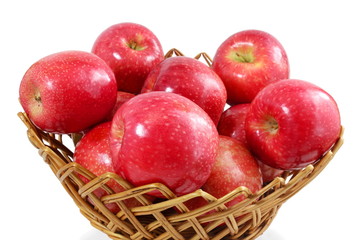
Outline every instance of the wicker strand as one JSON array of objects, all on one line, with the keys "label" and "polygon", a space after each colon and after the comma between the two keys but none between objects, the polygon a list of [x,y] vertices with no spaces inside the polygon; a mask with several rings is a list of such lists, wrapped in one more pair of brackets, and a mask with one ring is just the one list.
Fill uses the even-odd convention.
[{"label": "wicker strand", "polygon": [[175,48],[173,48],[169,50],[164,56],[165,58],[169,58],[175,55],[176,56],[184,56],[184,54],[182,52]]},{"label": "wicker strand", "polygon": [[197,54],[194,58],[198,60],[200,60],[201,57],[204,59],[208,66],[212,66],[212,62],[213,62],[212,58],[206,53],[204,52],[200,52],[202,53]]}]

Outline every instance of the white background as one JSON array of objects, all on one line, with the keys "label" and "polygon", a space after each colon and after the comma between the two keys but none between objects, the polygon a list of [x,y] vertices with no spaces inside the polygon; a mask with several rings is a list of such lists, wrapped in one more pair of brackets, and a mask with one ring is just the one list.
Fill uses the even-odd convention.
[{"label": "white background", "polygon": [[63,50],[90,50],[95,39],[101,31],[113,24],[128,21],[143,24],[153,31],[159,38],[165,51],[176,47],[189,57],[205,50],[212,57],[217,48],[227,37],[236,32],[247,29],[257,29],[266,31],[277,37],[287,51],[291,67],[291,77],[310,81],[324,88],[337,100],[342,116],[342,122],[345,127],[345,143],[331,163],[313,182],[284,204],[271,226],[259,239],[263,240],[338,239],[359,239],[357,219],[360,213],[357,195],[359,187],[358,173],[359,161],[357,150],[359,146],[359,136],[360,99],[359,95],[360,43],[360,15],[355,1],[226,1],[216,2],[196,0],[190,1],[89,1],[36,1],[19,1],[13,0],[0,2],[0,45],[1,117],[0,214],[0,238],[4,239],[73,240],[104,240],[109,238],[90,226],[89,222],[80,214],[76,206],[26,137],[26,128],[15,115],[22,110],[18,100],[18,88],[23,75],[30,65],[44,56]]}]

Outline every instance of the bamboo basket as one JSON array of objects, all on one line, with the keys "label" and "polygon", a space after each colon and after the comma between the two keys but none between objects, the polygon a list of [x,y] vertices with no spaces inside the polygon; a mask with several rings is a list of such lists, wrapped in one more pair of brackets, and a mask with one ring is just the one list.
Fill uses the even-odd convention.
[{"label": "bamboo basket", "polygon": [[[301,170],[287,171],[266,185],[262,189],[255,193],[250,192],[247,188],[241,186],[224,196],[218,199],[200,189],[184,196],[176,197],[172,191],[162,184],[156,183],[135,187],[114,173],[107,173],[100,176],[96,176],[88,170],[73,161],[73,153],[70,149],[74,147],[75,135],[63,135],[44,132],[37,128],[29,119],[25,113],[21,112],[17,114],[27,128],[27,135],[30,141],[50,168],[79,208],[81,214],[89,220],[92,226],[107,234],[113,240],[131,240],[150,239],[163,240],[172,239],[176,240],[185,239],[197,240],[202,239],[239,239],[246,240],[255,239],[267,229],[273,220],[282,204],[294,195],[315,178],[327,165],[334,156],[343,143],[343,127],[338,140],[328,152],[314,164],[309,165]],[[191,211],[187,208],[185,202],[198,197],[205,199],[209,204]],[[147,193],[156,190],[160,191],[164,197],[164,200],[151,202],[145,197]],[[110,180],[114,180],[126,190],[120,193],[115,193],[106,183]],[[247,199],[229,208],[224,205],[240,195],[244,195]],[[105,205],[113,202],[118,205],[120,211],[114,215]],[[171,49],[164,57],[184,56],[178,49]],[[200,53],[194,59],[202,59],[211,66],[211,58],[205,53]],[[132,199],[139,203],[137,207],[128,208],[123,201],[128,199]],[[109,194],[99,198],[93,192],[100,187]],[[86,177],[91,182],[85,183],[79,178],[79,174]]]}]

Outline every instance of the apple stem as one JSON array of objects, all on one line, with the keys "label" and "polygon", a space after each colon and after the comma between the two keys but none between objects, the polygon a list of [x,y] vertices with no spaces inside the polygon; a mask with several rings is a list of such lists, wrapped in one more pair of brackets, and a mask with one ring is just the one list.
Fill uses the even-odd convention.
[{"label": "apple stem", "polygon": [[278,132],[279,126],[278,122],[273,118],[269,118],[266,123],[266,127],[269,132],[274,135],[275,134]]},{"label": "apple stem", "polygon": [[250,63],[254,61],[254,58],[252,54],[250,53],[241,54],[237,52],[235,53],[238,61],[241,62],[246,63]]},{"label": "apple stem", "polygon": [[40,95],[36,95],[35,98],[35,99],[37,102],[41,102],[41,96]]},{"label": "apple stem", "polygon": [[136,41],[132,40],[127,44],[128,47],[134,50],[139,51],[144,50],[146,47],[139,45]]},{"label": "apple stem", "polygon": [[129,46],[131,49],[136,50],[137,46],[137,43],[135,41],[131,41],[129,44]]}]

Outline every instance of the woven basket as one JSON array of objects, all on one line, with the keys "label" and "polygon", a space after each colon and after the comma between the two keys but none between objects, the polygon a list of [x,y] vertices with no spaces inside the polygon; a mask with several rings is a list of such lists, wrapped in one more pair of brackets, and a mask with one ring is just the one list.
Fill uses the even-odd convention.
[{"label": "woven basket", "polygon": [[[156,183],[135,187],[114,173],[107,173],[97,177],[92,173],[77,163],[73,162],[73,141],[77,141],[75,135],[62,135],[46,133],[34,126],[25,113],[20,112],[18,115],[28,129],[27,134],[30,141],[39,151],[40,155],[48,165],[77,205],[82,213],[90,222],[96,228],[107,234],[111,239],[131,239],[135,240],[144,239],[190,239],[194,240],[201,239],[255,239],[267,229],[283,203],[295,194],[311,181],[324,169],[343,143],[343,128],[338,140],[326,154],[314,164],[297,171],[287,171],[266,185],[256,193],[252,193],[245,187],[239,187],[223,197],[218,199],[201,190],[179,197],[164,185]],[[191,211],[184,205],[186,201],[199,197],[203,198],[209,203],[205,206]],[[165,200],[152,203],[145,197],[147,192],[158,190],[164,195]],[[105,184],[112,178],[127,190],[117,194]],[[247,199],[229,208],[224,204],[243,194]],[[129,209],[123,202],[127,199],[136,199],[140,206]],[[120,210],[117,214],[112,213],[104,204],[115,203],[119,206]],[[99,199],[93,192],[100,187],[109,194]],[[198,59],[202,57],[211,66],[211,58],[205,53],[200,53],[194,58]],[[172,48],[165,56],[169,58],[173,55],[182,56],[181,52]],[[79,174],[91,180],[86,184],[79,178]]]}]

